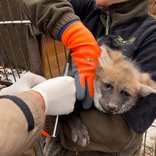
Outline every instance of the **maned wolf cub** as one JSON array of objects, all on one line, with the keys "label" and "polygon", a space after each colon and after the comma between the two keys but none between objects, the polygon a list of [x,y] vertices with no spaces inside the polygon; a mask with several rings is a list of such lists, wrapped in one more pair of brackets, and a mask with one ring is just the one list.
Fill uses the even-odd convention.
[{"label": "maned wolf cub", "polygon": [[[144,97],[152,93],[156,93],[156,86],[155,82],[151,80],[149,75],[146,73],[141,73],[134,63],[129,61],[123,56],[121,52],[113,50],[109,48],[102,44],[101,49],[101,55],[99,59],[99,65],[97,68],[94,83],[94,103],[96,108],[105,113],[120,114],[125,112],[135,105],[136,101],[141,97]],[[82,147],[86,146],[89,142],[89,135],[87,129],[77,114],[79,112],[72,112],[65,122],[68,126],[71,133],[72,140],[78,143]],[[46,145],[47,149],[46,156],[54,156],[61,148],[61,144],[55,142],[55,139],[51,138],[50,140],[50,144]]]},{"label": "maned wolf cub", "polygon": [[150,76],[146,73],[141,73],[134,63],[127,60],[124,57],[121,52],[117,51],[113,51],[113,50],[103,45],[103,46],[99,47],[101,48],[101,55],[99,59],[99,67],[97,68],[95,81],[94,84],[94,103],[97,108],[98,109],[104,112],[108,113],[119,114],[123,113],[127,111],[133,106],[134,106],[139,97],[144,97],[152,93],[156,93],[156,84],[155,82],[151,80]]}]

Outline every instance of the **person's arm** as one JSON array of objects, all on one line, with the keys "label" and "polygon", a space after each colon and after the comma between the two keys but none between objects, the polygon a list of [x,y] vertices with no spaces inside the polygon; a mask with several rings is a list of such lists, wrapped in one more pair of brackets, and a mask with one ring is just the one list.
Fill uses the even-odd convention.
[{"label": "person's arm", "polygon": [[16,0],[19,2],[20,6],[24,12],[31,21],[34,26],[41,32],[44,34],[48,35],[57,40],[60,32],[67,24],[73,21],[78,21],[80,20],[79,17],[74,14],[74,11],[70,3],[66,0]]},{"label": "person's arm", "polygon": [[[146,131],[151,125],[156,117],[156,94],[152,94],[144,98],[141,98],[133,108],[129,111],[124,114],[124,116],[129,125],[133,128],[134,131],[138,133],[142,133]],[[146,72],[150,74],[151,78],[156,82],[156,64],[155,66],[156,60],[156,50],[155,46],[156,42],[156,34],[155,21],[153,25],[151,22],[151,28],[147,31],[141,34],[140,38],[145,38],[144,42],[138,42],[139,45],[140,43],[140,48],[136,51],[134,59],[137,65],[138,65],[142,72]]]},{"label": "person's arm", "polygon": [[28,149],[32,147],[37,141],[41,133],[44,123],[45,115],[58,115],[67,114],[73,111],[76,98],[75,97],[75,83],[73,77],[61,77],[50,79],[39,84],[34,87],[30,90],[17,95],[2,95],[0,101],[0,136],[1,140],[0,147],[0,155],[5,156],[19,155]]},{"label": "person's arm", "polygon": [[40,135],[41,135],[41,131],[44,124],[44,113],[40,102],[36,96],[29,92],[26,92],[22,93],[17,96],[4,96],[4,97],[0,99],[0,136],[1,140],[0,147],[0,155],[5,156],[11,156],[13,155],[17,156],[33,146],[37,141]]},{"label": "person's arm", "polygon": [[68,49],[72,51],[72,67],[75,79],[75,82],[77,90],[77,99],[83,101],[83,107],[88,110],[92,106],[93,100],[93,91],[94,93],[93,83],[95,75],[95,71],[98,64],[97,58],[100,56],[100,50],[98,45],[95,39],[90,31],[83,25],[78,16],[76,16],[72,7],[70,3],[66,0],[51,0],[53,1],[45,0],[18,0],[22,9],[29,18],[35,27],[41,32],[48,35],[57,40],[61,41]]}]

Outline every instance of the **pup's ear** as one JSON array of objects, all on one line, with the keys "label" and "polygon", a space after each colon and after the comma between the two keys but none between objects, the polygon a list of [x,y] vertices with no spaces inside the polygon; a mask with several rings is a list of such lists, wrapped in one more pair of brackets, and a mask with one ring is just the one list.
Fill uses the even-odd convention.
[{"label": "pup's ear", "polygon": [[111,59],[108,53],[108,47],[104,45],[102,45],[101,47],[100,45],[101,54],[99,58],[99,62],[100,66],[103,66],[101,67],[108,65],[106,64],[110,64],[108,63],[112,60]]},{"label": "pup's ear", "polygon": [[153,93],[155,93],[156,95],[156,90],[151,87],[146,85],[140,84],[140,93],[139,93],[141,97],[145,97]]},{"label": "pup's ear", "polygon": [[141,73],[141,79],[140,90],[140,94],[143,98],[144,97],[150,94],[155,93],[156,93],[156,84],[150,77],[147,73],[143,73],[142,75]]}]

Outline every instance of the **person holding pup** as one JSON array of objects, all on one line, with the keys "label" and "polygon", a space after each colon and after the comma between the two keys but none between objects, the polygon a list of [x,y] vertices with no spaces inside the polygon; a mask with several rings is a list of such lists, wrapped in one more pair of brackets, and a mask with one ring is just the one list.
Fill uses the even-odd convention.
[{"label": "person holding pup", "polygon": [[77,95],[77,99],[82,101],[83,110],[79,112],[81,118],[87,128],[90,138],[90,143],[85,147],[81,147],[67,138],[71,137],[67,128],[60,122],[58,126],[58,138],[63,147],[57,156],[69,155],[67,156],[74,156],[76,151],[79,156],[130,156],[138,156],[141,146],[143,134],[153,122],[156,116],[156,95],[152,94],[145,98],[141,98],[131,110],[121,115],[105,114],[92,107],[93,87],[93,81],[96,67],[98,66],[97,58],[100,54],[98,47],[95,42],[95,39],[99,45],[105,44],[111,48],[121,51],[126,57],[135,61],[140,68],[142,72],[146,72],[151,74],[151,78],[156,82],[156,65],[155,67],[156,53],[155,47],[156,41],[156,20],[148,14],[148,10],[149,0],[70,0],[69,2],[66,0],[18,0],[22,8],[34,25],[43,33],[49,35],[53,38],[59,40],[73,52],[71,55],[72,59],[72,66],[76,83]]}]

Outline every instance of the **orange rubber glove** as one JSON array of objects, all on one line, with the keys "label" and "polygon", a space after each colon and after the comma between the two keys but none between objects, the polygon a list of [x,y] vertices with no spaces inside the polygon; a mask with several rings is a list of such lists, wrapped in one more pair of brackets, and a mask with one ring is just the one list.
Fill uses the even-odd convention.
[{"label": "orange rubber glove", "polygon": [[61,40],[63,44],[67,46],[67,48],[71,50],[72,52],[71,57],[72,55],[72,69],[74,74],[76,87],[76,96],[78,100],[83,100],[83,107],[84,109],[88,109],[92,106],[93,100],[93,94],[94,90],[93,88],[93,84],[95,73],[96,68],[98,64],[98,59],[97,59],[100,55],[100,50],[98,45],[95,39],[90,31],[79,21],[74,21],[74,22],[65,27],[63,32],[61,35]]}]

